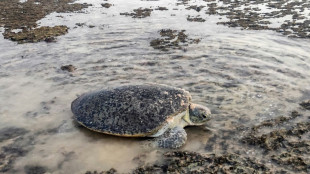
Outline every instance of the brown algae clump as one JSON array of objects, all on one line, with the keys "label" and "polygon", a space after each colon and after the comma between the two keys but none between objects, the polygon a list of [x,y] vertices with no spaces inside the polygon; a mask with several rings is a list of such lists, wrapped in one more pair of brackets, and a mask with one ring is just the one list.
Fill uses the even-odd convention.
[{"label": "brown algae clump", "polygon": [[188,16],[187,19],[187,21],[194,22],[205,22],[206,20],[198,16],[194,17]]},{"label": "brown algae clump", "polygon": [[96,171],[88,171],[84,174],[115,174],[118,172],[113,168],[109,169],[111,170],[98,172]]},{"label": "brown algae clump", "polygon": [[6,30],[16,29],[33,28],[37,26],[36,22],[52,12],[71,12],[78,11],[89,6],[89,4],[85,4],[71,3],[75,0],[63,0],[55,1],[41,0],[21,2],[18,0],[2,0],[0,3],[0,26],[3,26]]},{"label": "brown algae clump", "polygon": [[310,131],[310,122],[299,122],[294,125],[290,128],[279,128],[271,131],[267,133],[259,134],[260,130],[261,130],[266,127],[279,127],[281,123],[282,124],[286,123],[300,115],[296,114],[296,112],[292,112],[292,116],[290,117],[284,117],[282,116],[275,119],[265,121],[260,124],[253,127],[252,128],[250,132],[241,140],[242,142],[251,145],[258,146],[266,150],[267,151],[276,150],[282,147],[288,147],[289,145],[289,137],[291,136],[300,137],[304,134]]},{"label": "brown algae clump", "polygon": [[206,6],[202,6],[192,5],[186,8],[188,10],[192,9],[198,12],[199,12]]},{"label": "brown algae clump", "polygon": [[143,18],[148,17],[152,14],[150,13],[154,10],[147,8],[140,8],[132,10],[135,11],[131,13],[125,12],[127,13],[120,13],[120,15],[131,16],[133,17],[131,18]]},{"label": "brown algae clump", "polygon": [[303,120],[305,117],[297,112],[298,111],[293,111],[290,117],[283,117],[283,116],[273,119],[265,121],[258,125],[252,127],[249,133],[241,139],[241,142],[249,145],[259,147],[265,150],[265,158],[269,158],[277,165],[283,168],[294,171],[303,172],[309,172],[310,168],[310,157],[309,159],[310,151],[310,142],[307,137],[309,137],[310,127],[310,122],[308,119],[307,121]]},{"label": "brown algae clump", "polygon": [[[252,173],[269,173],[270,169],[264,165],[253,160],[249,158],[242,157],[237,154],[227,154],[218,156],[213,154],[201,154],[193,152],[183,151],[174,151],[172,152],[168,152],[163,155],[163,162],[152,165],[140,166],[130,173],[135,174],[141,174],[148,173],[146,174],[157,173],[239,173],[243,174]],[[111,171],[95,172],[87,172],[84,174],[107,174]],[[112,173],[117,173],[114,169]]]},{"label": "brown algae clump", "polygon": [[159,49],[163,51],[167,51],[170,49],[182,49],[182,47],[188,45],[186,44],[199,43],[200,41],[200,39],[195,39],[187,38],[189,37],[185,34],[185,30],[178,31],[176,30],[167,29],[163,29],[159,31],[161,38],[155,39],[150,42],[150,46],[151,46],[155,49]]},{"label": "brown algae clump", "polygon": [[6,32],[4,33],[4,37],[5,39],[9,39],[13,41],[17,41],[19,43],[24,43],[29,42],[33,43],[43,41],[49,42],[55,40],[54,36],[58,36],[66,34],[68,32],[68,28],[69,27],[65,26],[45,27],[47,26],[43,27],[42,27],[30,30],[24,30],[20,32],[17,33],[13,32]]},{"label": "brown algae clump", "polygon": [[[310,7],[310,3],[307,1],[289,1],[279,0],[257,1],[248,0],[240,1],[235,1],[231,0],[219,1],[222,3],[218,3],[214,0],[205,0],[208,4],[207,3],[208,8],[206,14],[212,15],[216,14],[222,16],[226,16],[228,20],[221,22],[216,23],[226,25],[230,27],[239,27],[243,29],[252,30],[273,30],[281,33],[290,37],[310,38],[310,21],[308,15],[304,12]],[[287,20],[282,20],[284,18]]]},{"label": "brown algae clump", "polygon": [[[279,165],[285,166],[288,168],[289,168],[294,171],[299,171],[299,172],[303,171],[306,172],[310,170],[310,164],[309,160],[305,160],[305,158],[301,157],[298,155],[291,153],[282,153],[279,155],[273,155],[272,157],[272,161],[273,161]],[[309,147],[309,143],[308,146]],[[307,149],[309,150],[309,148]]]},{"label": "brown algae clump", "polygon": [[[71,12],[78,11],[91,5],[85,4],[71,3],[75,0],[63,0],[55,1],[41,0],[21,2],[18,0],[2,0],[0,3],[0,26],[4,27],[5,31],[3,34],[5,39],[9,39],[13,41],[17,41],[18,43],[35,42],[43,41],[51,42],[55,40],[54,36],[58,36],[67,33],[68,28],[64,26],[48,27],[43,27],[37,28],[37,21],[43,18],[47,15],[53,12]],[[14,29],[19,29],[23,31],[17,33],[13,32]]]}]

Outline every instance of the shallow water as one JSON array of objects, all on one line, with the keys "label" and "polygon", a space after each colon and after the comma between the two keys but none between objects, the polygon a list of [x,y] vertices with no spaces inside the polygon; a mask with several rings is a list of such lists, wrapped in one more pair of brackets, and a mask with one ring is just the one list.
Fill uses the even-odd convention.
[{"label": "shallow water", "polygon": [[[151,163],[160,158],[161,150],[146,152],[139,145],[142,140],[109,136],[91,132],[76,125],[69,105],[78,95],[92,90],[125,84],[158,83],[184,88],[192,94],[193,102],[208,106],[213,111],[214,119],[208,123],[207,127],[187,128],[188,141],[182,149],[206,153],[223,153],[223,148],[219,146],[209,150],[206,145],[210,138],[215,135],[220,139],[225,139],[224,131],[234,130],[237,125],[249,126],[277,116],[288,114],[297,107],[299,102],[310,98],[310,73],[309,40],[289,38],[273,31],[248,31],[216,25],[220,17],[206,15],[203,11],[185,10],[184,5],[175,6],[176,1],[142,1],[134,0],[126,2],[118,0],[110,1],[115,5],[107,9],[100,6],[103,1],[91,0],[92,6],[82,11],[85,13],[54,13],[39,21],[39,25],[66,25],[70,27],[69,33],[58,38],[56,43],[19,44],[0,38],[0,129],[7,127],[23,128],[30,131],[23,136],[25,141],[31,139],[27,144],[31,150],[24,156],[17,158],[11,171],[17,173],[22,173],[25,165],[38,165],[47,167],[50,173],[82,173],[88,170],[107,170],[113,167],[120,172],[127,172],[143,163]],[[201,43],[189,45],[180,50],[171,49],[167,52],[154,49],[150,46],[150,41],[160,37],[158,31],[162,29],[184,30],[190,38],[201,39]],[[159,6],[168,7],[167,11],[153,11],[150,17],[139,19],[118,15],[124,12],[129,12],[139,7],[156,7]],[[187,22],[187,15],[199,15],[205,18],[207,22]],[[73,64],[78,69],[71,73],[61,70],[60,66]],[[232,142],[227,151],[240,148],[239,144]],[[86,23],[83,27],[76,27],[75,23]],[[0,146],[8,145],[8,141],[0,142]],[[203,4],[204,0],[191,3]],[[87,27],[93,24],[93,28]]]}]

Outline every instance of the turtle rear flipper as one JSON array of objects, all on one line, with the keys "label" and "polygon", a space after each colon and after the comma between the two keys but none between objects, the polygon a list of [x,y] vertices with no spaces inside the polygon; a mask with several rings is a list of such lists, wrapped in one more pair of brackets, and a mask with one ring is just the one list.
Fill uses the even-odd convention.
[{"label": "turtle rear flipper", "polygon": [[178,126],[167,130],[164,134],[152,140],[151,144],[156,147],[163,148],[174,149],[179,148],[184,145],[187,139],[187,135],[185,130],[184,129],[184,128]]}]

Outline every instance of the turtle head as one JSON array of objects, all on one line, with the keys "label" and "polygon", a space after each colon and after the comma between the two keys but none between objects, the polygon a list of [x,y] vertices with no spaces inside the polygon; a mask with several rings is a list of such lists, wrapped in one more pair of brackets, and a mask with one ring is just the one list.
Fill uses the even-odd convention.
[{"label": "turtle head", "polygon": [[189,121],[190,121],[192,125],[202,125],[207,122],[207,121],[211,119],[211,112],[207,107],[197,104],[190,104],[189,107]]}]

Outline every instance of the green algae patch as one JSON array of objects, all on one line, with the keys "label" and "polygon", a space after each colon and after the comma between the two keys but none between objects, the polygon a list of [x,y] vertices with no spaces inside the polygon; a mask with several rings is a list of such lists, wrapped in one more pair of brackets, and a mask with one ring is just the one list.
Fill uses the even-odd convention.
[{"label": "green algae patch", "polygon": [[68,27],[66,26],[57,26],[51,27],[43,26],[45,27],[40,27],[35,29],[29,30],[24,30],[20,32],[14,33],[16,32],[6,32],[4,33],[4,37],[5,39],[9,39],[13,41],[15,41],[19,43],[34,43],[42,41],[51,42],[55,41],[55,37],[58,36],[66,34],[68,31]]}]

